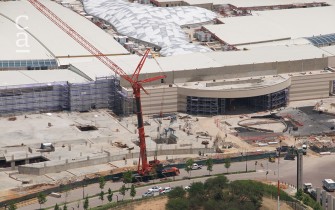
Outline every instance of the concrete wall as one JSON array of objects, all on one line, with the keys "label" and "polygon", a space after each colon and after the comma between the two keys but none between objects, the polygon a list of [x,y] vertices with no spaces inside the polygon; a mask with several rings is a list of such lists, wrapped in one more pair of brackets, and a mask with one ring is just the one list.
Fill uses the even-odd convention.
[{"label": "concrete wall", "polygon": [[[137,158],[139,157],[139,153],[128,153],[117,155],[113,155],[107,152],[105,155],[97,157],[83,158],[76,160],[70,161],[66,160],[56,161],[51,161],[40,163],[24,165],[18,166],[18,170],[20,174],[26,174],[41,175],[49,173],[57,173],[71,169],[102,164],[115,161],[126,159]],[[198,154],[200,151],[206,153],[213,153],[216,151],[212,148],[190,148],[186,149],[179,149],[157,150],[157,156],[166,155],[172,155],[193,154]],[[149,157],[155,155],[155,151],[147,151],[147,156]]]},{"label": "concrete wall", "polygon": [[303,100],[321,98],[325,98],[329,97],[330,89],[330,85],[329,85],[332,80],[335,80],[335,73],[323,74],[309,74],[308,72],[305,74],[303,74],[292,76],[291,81],[291,85],[289,93],[289,101]]},{"label": "concrete wall", "polygon": [[329,57],[328,60],[328,66],[331,67],[335,67],[335,56],[331,56],[333,57]]}]

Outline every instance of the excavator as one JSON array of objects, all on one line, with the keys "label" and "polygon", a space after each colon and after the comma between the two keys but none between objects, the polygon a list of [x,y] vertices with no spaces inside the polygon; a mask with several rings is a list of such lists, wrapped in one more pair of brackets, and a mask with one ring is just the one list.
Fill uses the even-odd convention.
[{"label": "excavator", "polygon": [[83,37],[53,12],[43,4],[37,0],[28,0],[32,5],[46,17],[63,31],[67,34],[99,60],[114,72],[125,80],[129,82],[133,90],[133,95],[135,99],[136,107],[137,121],[139,140],[140,154],[138,164],[137,173],[141,176],[149,176],[153,173],[158,173],[175,175],[179,175],[179,169],[174,167],[169,167],[168,169],[164,169],[159,161],[156,156],[153,161],[147,162],[147,153],[146,148],[145,135],[141,102],[141,89],[144,93],[149,94],[142,85],[146,83],[166,78],[166,75],[162,75],[151,78],[140,80],[138,78],[141,70],[150,51],[150,49],[147,49],[144,54],[132,76],[130,76],[126,73],[106,55],[101,52],[96,47]]}]

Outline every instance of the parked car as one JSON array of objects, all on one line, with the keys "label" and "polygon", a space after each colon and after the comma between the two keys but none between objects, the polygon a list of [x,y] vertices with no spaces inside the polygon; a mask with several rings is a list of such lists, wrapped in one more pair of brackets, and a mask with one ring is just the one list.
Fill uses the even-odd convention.
[{"label": "parked car", "polygon": [[148,191],[153,192],[158,192],[163,189],[161,188],[163,187],[155,186],[151,187],[153,188],[148,189]]},{"label": "parked car", "polygon": [[154,192],[152,191],[149,191],[145,192],[142,196],[142,198],[147,197],[149,197],[154,196]]},{"label": "parked car", "polygon": [[160,192],[159,190],[159,194],[165,194],[171,191],[172,190],[171,187],[167,187],[163,188]]},{"label": "parked car", "polygon": [[193,163],[192,166],[189,167],[193,170],[197,170],[202,168],[202,165],[198,165],[197,163]]},{"label": "parked car", "polygon": [[186,190],[186,191],[190,189],[190,186],[186,186],[185,185],[184,190]]}]

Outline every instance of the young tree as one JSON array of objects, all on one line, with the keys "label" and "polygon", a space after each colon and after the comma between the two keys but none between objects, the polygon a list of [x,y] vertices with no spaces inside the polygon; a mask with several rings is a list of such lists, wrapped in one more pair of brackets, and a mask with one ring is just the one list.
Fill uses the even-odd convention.
[{"label": "young tree", "polygon": [[136,195],[136,190],[134,185],[131,185],[130,196],[132,197],[132,201],[133,199]]},{"label": "young tree", "polygon": [[63,189],[63,190],[65,193],[65,199],[64,203],[66,204],[67,203],[67,199],[70,194],[70,187],[66,185],[65,185]]},{"label": "young tree", "polygon": [[99,198],[102,202],[103,205],[104,195],[105,194],[104,191],[101,191],[99,195]]},{"label": "young tree", "polygon": [[119,190],[119,193],[123,196],[122,199],[122,201],[124,197],[127,189],[126,188],[124,184],[123,184]]},{"label": "young tree", "polygon": [[16,210],[17,208],[17,207],[14,202],[11,202],[9,205],[8,209],[11,210]]},{"label": "young tree", "polygon": [[205,164],[206,164],[208,172],[209,170],[209,174],[210,176],[210,172],[214,171],[213,170],[213,163],[214,165],[213,160],[214,159],[210,158],[208,159],[207,159]]},{"label": "young tree", "polygon": [[60,209],[57,203],[56,204],[54,207],[54,210],[60,210]]},{"label": "young tree", "polygon": [[127,184],[132,182],[132,171],[129,170],[123,173],[123,183]]},{"label": "young tree", "polygon": [[102,191],[104,189],[106,182],[104,177],[102,176],[100,177],[99,178],[99,187],[101,190]]},{"label": "young tree", "polygon": [[113,193],[111,189],[109,187],[108,192],[107,198],[109,202],[112,202],[113,198],[111,197],[113,197]]},{"label": "young tree", "polygon": [[42,208],[41,205],[45,203],[47,201],[46,196],[43,192],[40,192],[40,194],[39,192],[37,196],[38,202],[40,205],[40,210]]},{"label": "young tree", "polygon": [[87,196],[85,197],[87,198],[85,198],[83,206],[85,210],[88,210],[89,206],[89,200]]},{"label": "young tree", "polygon": [[224,161],[224,165],[227,170],[227,174],[228,173],[228,169],[229,169],[231,165],[231,161],[230,158],[226,158]]},{"label": "young tree", "polygon": [[67,210],[68,208],[67,209],[67,204],[65,203],[63,207],[63,210]]},{"label": "young tree", "polygon": [[193,159],[189,159],[186,161],[185,168],[186,172],[189,173],[190,177],[191,176],[192,166],[194,162]]}]

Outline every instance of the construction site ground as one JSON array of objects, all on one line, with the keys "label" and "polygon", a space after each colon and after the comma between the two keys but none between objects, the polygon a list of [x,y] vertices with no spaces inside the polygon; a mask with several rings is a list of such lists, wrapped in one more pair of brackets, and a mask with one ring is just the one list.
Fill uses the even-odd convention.
[{"label": "construction site ground", "polygon": [[[300,146],[303,142],[299,136],[304,135],[315,135],[330,132],[334,123],[335,115],[321,114],[313,109],[320,99],[300,102],[291,102],[288,107],[270,111],[248,114],[240,113],[231,115],[208,117],[189,116],[183,113],[176,113],[175,118],[171,115],[160,118],[149,116],[144,116],[147,151],[171,149],[205,148],[206,143],[208,148],[217,147],[225,154],[238,154],[248,152],[274,151],[281,139],[282,144]],[[84,113],[68,112],[33,114],[0,118],[0,127],[2,131],[0,135],[0,160],[9,161],[13,158],[23,158],[27,156],[42,156],[49,160],[73,160],[77,158],[99,156],[107,151],[114,155],[121,154],[128,151],[139,152],[137,131],[136,126],[137,121],[135,115],[130,117],[118,117],[111,114],[109,110],[96,110]],[[50,186],[47,184],[58,185],[81,180],[85,177],[93,177],[102,174],[121,172],[130,168],[136,168],[137,161],[133,159],[121,160],[103,164],[71,169],[58,173],[52,173],[38,176],[18,173],[16,169],[4,168],[0,169],[0,201],[20,195],[20,188],[24,187],[27,194],[27,188],[32,192]],[[249,117],[267,115],[273,112],[290,117],[300,123],[299,129],[295,131],[288,129],[285,133],[281,132],[285,127],[282,123],[264,121],[264,119],[250,121]],[[158,159],[173,162],[181,162],[189,158],[207,158],[194,154],[184,154],[186,155],[159,156]],[[262,132],[246,132],[237,124],[241,121],[258,129],[272,130],[274,133],[266,134]],[[40,152],[41,143],[52,143],[55,147],[55,152]],[[172,136],[178,137],[172,144],[164,144]],[[335,100],[331,98],[323,101],[331,103]],[[89,131],[81,131],[80,128],[87,128]],[[156,141],[162,142],[156,145]],[[147,159],[152,160],[153,156]],[[314,126],[318,128],[313,130]]]}]

